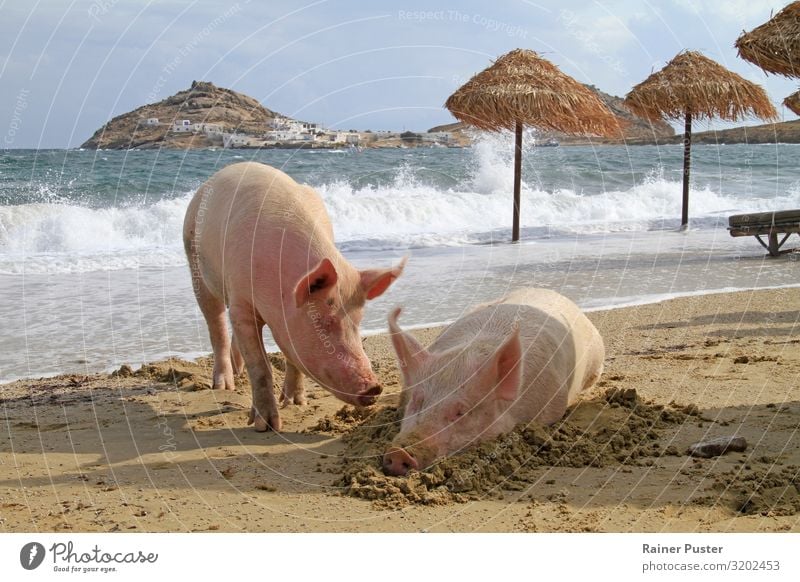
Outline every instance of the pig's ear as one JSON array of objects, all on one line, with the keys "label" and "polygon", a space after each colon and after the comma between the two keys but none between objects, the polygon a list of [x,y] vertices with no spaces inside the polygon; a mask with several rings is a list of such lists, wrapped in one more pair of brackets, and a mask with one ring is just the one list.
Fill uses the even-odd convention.
[{"label": "pig's ear", "polygon": [[401,307],[397,307],[390,312],[388,319],[390,335],[394,349],[396,353],[400,368],[405,380],[406,387],[409,387],[411,383],[409,372],[417,368],[419,365],[430,357],[430,353],[412,336],[403,331],[397,323],[397,319],[401,311]]},{"label": "pig's ear", "polygon": [[493,356],[494,360],[492,368],[495,374],[495,394],[500,400],[513,401],[517,397],[521,383],[522,375],[522,354],[519,327],[515,327],[513,331],[500,347],[496,351]]},{"label": "pig's ear", "polygon": [[298,308],[308,302],[314,295],[319,293],[324,290],[329,289],[335,285],[338,279],[338,274],[333,264],[328,258],[324,258],[317,267],[302,277],[296,286],[294,292],[296,304]]},{"label": "pig's ear", "polygon": [[408,258],[404,257],[397,265],[389,269],[369,269],[360,271],[360,276],[361,284],[368,300],[375,299],[384,293],[388,288],[402,273]]}]

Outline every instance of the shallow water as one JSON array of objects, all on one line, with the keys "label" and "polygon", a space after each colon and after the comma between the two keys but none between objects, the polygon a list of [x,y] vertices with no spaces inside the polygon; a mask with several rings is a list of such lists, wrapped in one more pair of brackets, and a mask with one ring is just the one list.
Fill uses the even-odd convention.
[{"label": "shallow water", "polygon": [[135,364],[168,355],[193,356],[210,351],[205,326],[194,302],[180,237],[183,214],[194,189],[220,166],[251,158],[275,165],[320,190],[331,215],[340,248],[358,267],[387,266],[410,254],[407,270],[385,296],[367,306],[363,328],[368,333],[383,330],[389,306],[404,304],[403,326],[419,326],[451,321],[471,305],[498,297],[518,285],[535,285],[557,289],[586,308],[601,308],[711,291],[797,285],[799,263],[790,256],[769,260],[753,238],[731,238],[724,227],[730,213],[800,207],[800,145],[694,147],[690,231],[680,233],[680,147],[572,147],[528,149],[525,156],[521,244],[510,245],[511,142],[506,137],[486,139],[470,149],[368,150],[361,152],[286,151],[148,152],[8,151],[0,154],[0,315],[5,324],[0,334],[0,379],[108,369],[124,362]]}]

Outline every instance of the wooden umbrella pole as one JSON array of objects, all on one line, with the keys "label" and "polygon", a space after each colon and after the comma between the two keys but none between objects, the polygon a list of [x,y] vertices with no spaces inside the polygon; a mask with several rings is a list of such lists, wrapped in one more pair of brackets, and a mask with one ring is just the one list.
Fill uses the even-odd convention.
[{"label": "wooden umbrella pole", "polygon": [[521,196],[520,192],[521,188],[521,173],[522,151],[522,123],[517,120],[515,130],[514,181],[514,198],[512,236],[512,242],[516,242],[519,240],[520,204]]},{"label": "wooden umbrella pole", "polygon": [[687,109],[685,120],[684,145],[684,157],[683,161],[684,165],[683,174],[683,191],[682,208],[681,229],[686,229],[688,225],[689,185],[690,181],[690,158],[691,136],[691,126],[692,114]]}]

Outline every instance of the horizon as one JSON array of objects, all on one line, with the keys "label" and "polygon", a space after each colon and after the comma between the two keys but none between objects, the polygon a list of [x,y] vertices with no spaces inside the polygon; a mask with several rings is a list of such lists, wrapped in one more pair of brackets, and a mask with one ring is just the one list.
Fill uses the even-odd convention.
[{"label": "horizon", "polygon": [[[593,85],[605,93],[620,97],[684,49],[697,50],[764,88],[784,121],[798,119],[780,103],[798,87],[795,81],[771,75],[737,57],[733,43],[742,32],[760,25],[787,3],[762,0],[719,3],[673,0],[667,4],[630,6],[619,0],[588,4],[574,0],[555,2],[504,1],[486,7],[475,0],[459,3],[450,0],[434,6],[415,0],[390,9],[360,1],[316,0],[298,8],[286,1],[260,5],[244,0],[226,6],[212,0],[196,0],[187,5],[174,1],[93,0],[76,2],[68,7],[14,2],[0,3],[0,101],[4,149],[68,149],[78,147],[110,119],[187,89],[196,79],[251,96],[271,111],[338,130],[420,132],[456,121],[442,104],[464,82],[506,52],[519,47],[535,50],[582,83]],[[760,120],[748,119],[730,123],[702,120],[695,125],[695,132],[761,124]]]}]

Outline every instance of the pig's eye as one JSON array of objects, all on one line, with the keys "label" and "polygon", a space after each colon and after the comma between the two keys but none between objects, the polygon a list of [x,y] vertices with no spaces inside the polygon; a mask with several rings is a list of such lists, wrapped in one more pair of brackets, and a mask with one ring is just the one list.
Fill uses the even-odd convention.
[{"label": "pig's eye", "polygon": [[461,408],[454,408],[450,414],[451,422],[454,422],[465,415],[465,409]]}]

